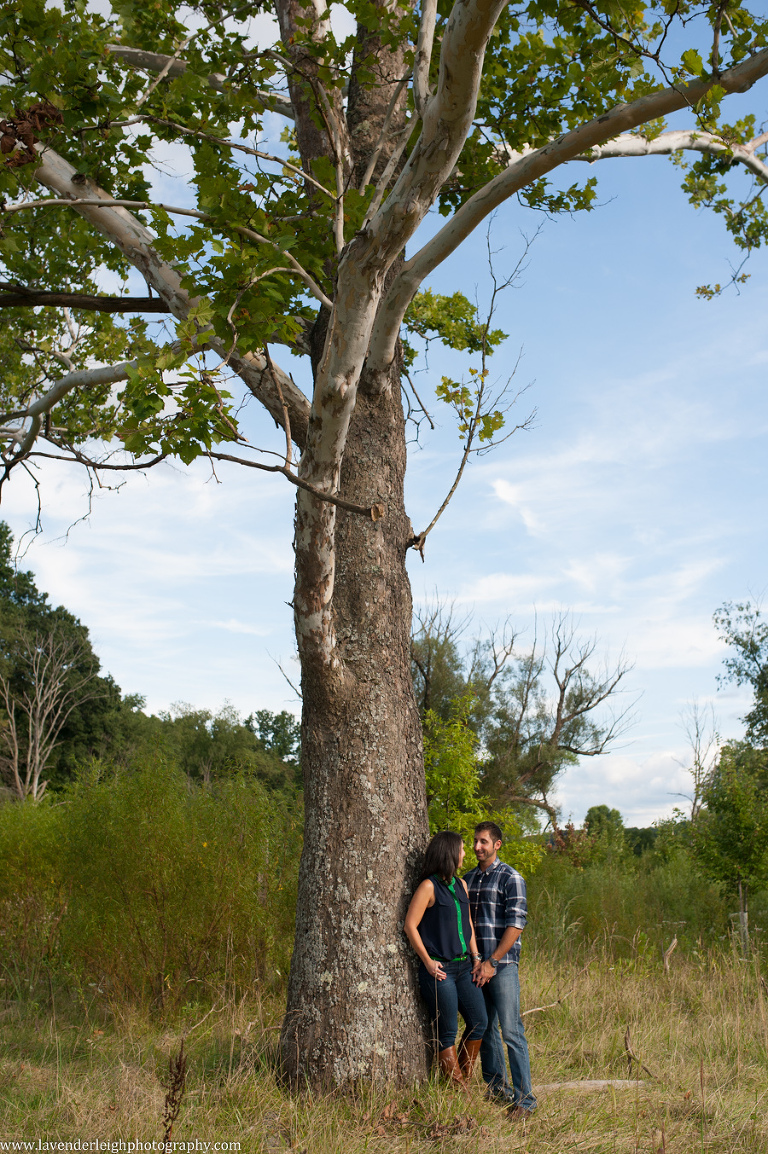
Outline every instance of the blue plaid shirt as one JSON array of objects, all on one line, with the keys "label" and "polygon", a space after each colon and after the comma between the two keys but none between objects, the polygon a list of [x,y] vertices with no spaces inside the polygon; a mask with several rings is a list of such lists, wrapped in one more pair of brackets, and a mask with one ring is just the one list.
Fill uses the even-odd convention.
[{"label": "blue plaid shirt", "polygon": [[[469,889],[470,909],[479,950],[483,960],[488,959],[496,948],[506,928],[513,927],[524,929],[527,920],[526,882],[517,871],[497,857],[493,864],[484,871],[477,867],[463,875]],[[499,965],[518,962],[521,948],[520,938],[500,960]]]}]

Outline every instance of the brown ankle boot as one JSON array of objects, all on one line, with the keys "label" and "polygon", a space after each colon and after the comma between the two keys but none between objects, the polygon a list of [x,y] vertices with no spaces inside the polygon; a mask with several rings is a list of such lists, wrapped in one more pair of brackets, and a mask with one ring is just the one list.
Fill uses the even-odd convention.
[{"label": "brown ankle boot", "polygon": [[467,1085],[471,1080],[473,1070],[479,1054],[482,1041],[481,1039],[467,1040],[466,1037],[462,1037],[458,1051],[458,1060],[462,1075]]},{"label": "brown ankle boot", "polygon": [[442,1073],[447,1077],[451,1084],[458,1088],[464,1088],[465,1084],[460,1065],[458,1059],[455,1045],[439,1051],[439,1062]]}]

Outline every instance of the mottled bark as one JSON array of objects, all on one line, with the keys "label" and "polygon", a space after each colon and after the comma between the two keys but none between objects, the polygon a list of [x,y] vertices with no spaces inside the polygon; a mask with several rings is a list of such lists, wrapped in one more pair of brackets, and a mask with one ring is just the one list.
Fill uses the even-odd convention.
[{"label": "mottled bark", "polygon": [[[305,781],[306,823],[288,1004],[281,1041],[284,1070],[293,1083],[345,1086],[364,1076],[382,1082],[419,1080],[426,1073],[426,1048],[411,956],[401,929],[418,859],[428,837],[420,723],[410,676],[411,592],[405,568],[405,545],[411,531],[402,500],[406,455],[398,376],[392,371],[385,383],[363,379],[349,433],[340,486],[345,497],[384,503],[387,517],[374,523],[342,512],[336,515],[332,614],[335,643],[330,661],[311,642],[303,647],[301,623],[296,621],[302,656],[302,762]],[[297,548],[297,593],[316,580],[312,550]]]},{"label": "mottled bark", "polygon": [[314,161],[329,156],[342,166],[348,151],[342,92],[336,87],[325,88],[319,79],[319,59],[307,46],[307,38],[320,45],[330,30],[329,14],[322,0],[307,3],[302,0],[277,0],[275,8],[287,59],[291,66],[287,70],[287,78],[294,118],[297,144],[305,170],[310,172]]},{"label": "mottled bark", "polygon": [[[352,74],[350,79],[347,109],[347,120],[354,167],[353,183],[359,186],[377,149],[378,153],[370,178],[375,183],[380,176],[393,150],[399,132],[403,130],[406,118],[407,88],[403,81],[407,74],[404,58],[407,45],[403,43],[395,50],[384,44],[378,32],[359,25]],[[358,80],[358,69],[362,66],[376,77],[377,83],[361,85]]]}]

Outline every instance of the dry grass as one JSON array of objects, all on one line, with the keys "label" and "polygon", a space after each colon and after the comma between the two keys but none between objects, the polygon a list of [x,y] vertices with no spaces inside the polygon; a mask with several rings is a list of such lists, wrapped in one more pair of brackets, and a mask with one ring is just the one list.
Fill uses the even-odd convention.
[{"label": "dry grass", "polygon": [[356,1099],[288,1095],[275,1084],[274,1069],[278,1007],[267,1008],[256,1000],[220,1007],[202,1020],[204,1009],[171,1027],[152,1025],[145,1016],[129,1010],[91,1011],[10,1004],[0,1014],[0,1138],[35,1140],[158,1140],[161,1136],[169,1056],[177,1053],[183,1035],[188,1064],[186,1089],[172,1137],[176,1141],[239,1142],[241,1152],[292,1151],[319,1154],[365,1154],[480,1151],[484,1154],[541,1154],[565,1151],[754,1154],[768,1151],[768,1027],[758,963],[745,963],[730,954],[671,959],[671,974],[663,974],[660,961],[614,961],[596,956],[584,971],[582,962],[553,966],[529,954],[521,972],[527,1006],[548,1004],[573,986],[561,1005],[527,1017],[535,1084],[628,1078],[626,1030],[635,1056],[651,1071],[641,1086],[597,1090],[549,1090],[541,1094],[539,1111],[528,1123],[514,1123],[484,1098],[479,1077],[468,1099],[433,1081],[419,1092],[374,1093],[363,1087]]}]

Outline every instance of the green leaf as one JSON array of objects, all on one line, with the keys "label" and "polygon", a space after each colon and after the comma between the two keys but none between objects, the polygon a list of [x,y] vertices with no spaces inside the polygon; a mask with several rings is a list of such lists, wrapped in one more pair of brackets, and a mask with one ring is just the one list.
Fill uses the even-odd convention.
[{"label": "green leaf", "polygon": [[682,53],[681,60],[686,69],[692,74],[696,76],[702,76],[704,73],[704,66],[700,55],[698,51],[694,49],[690,49]]}]

